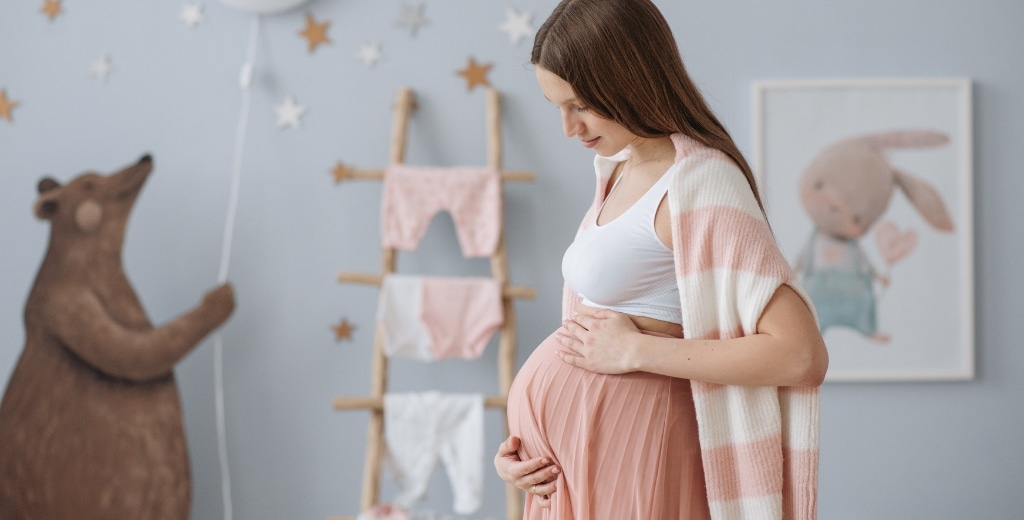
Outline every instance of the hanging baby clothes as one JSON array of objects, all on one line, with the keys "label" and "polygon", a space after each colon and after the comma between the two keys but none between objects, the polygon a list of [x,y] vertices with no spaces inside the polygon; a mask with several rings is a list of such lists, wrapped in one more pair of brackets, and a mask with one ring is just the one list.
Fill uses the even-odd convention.
[{"label": "hanging baby clothes", "polygon": [[439,461],[443,464],[452,486],[454,497],[453,510],[459,514],[471,514],[481,506],[483,493],[483,396],[479,394],[445,394],[432,391],[421,393],[391,393],[384,396],[384,422],[387,459],[400,490],[393,502],[402,507],[409,508],[425,494],[431,476]]},{"label": "hanging baby clothes", "polygon": [[467,257],[482,257],[494,255],[501,233],[502,207],[500,174],[493,168],[420,168],[399,164],[392,164],[386,170],[383,183],[382,220],[383,242],[384,247],[412,250],[416,249],[434,215],[441,210],[447,210],[451,215],[463,254]]},{"label": "hanging baby clothes", "polygon": [[383,279],[377,313],[377,317],[386,355],[412,358],[427,361],[456,358],[475,359],[482,354],[494,333],[501,328],[504,318],[501,284],[494,278],[471,277],[453,278],[389,275]]}]

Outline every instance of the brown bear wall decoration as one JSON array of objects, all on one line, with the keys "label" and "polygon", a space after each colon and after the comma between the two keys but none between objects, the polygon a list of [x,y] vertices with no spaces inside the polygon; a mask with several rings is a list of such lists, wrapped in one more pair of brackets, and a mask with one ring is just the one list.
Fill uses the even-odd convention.
[{"label": "brown bear wall decoration", "polygon": [[207,293],[197,307],[159,327],[152,326],[122,267],[122,246],[129,213],[154,164],[149,155],[111,176],[85,172],[64,186],[49,177],[39,182],[35,216],[50,221],[51,233],[47,252],[24,308],[26,343],[0,403],[0,520],[128,519],[135,520],[186,520],[190,514],[191,480],[181,405],[173,371],[175,364],[231,315],[235,304],[232,286],[224,284]]}]

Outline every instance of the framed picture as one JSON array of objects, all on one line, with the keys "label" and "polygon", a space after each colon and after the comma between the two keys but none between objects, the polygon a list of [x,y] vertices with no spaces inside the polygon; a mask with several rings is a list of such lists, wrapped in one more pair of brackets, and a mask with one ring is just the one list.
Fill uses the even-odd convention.
[{"label": "framed picture", "polygon": [[973,291],[971,82],[967,79],[854,79],[850,80],[760,81],[754,83],[755,171],[774,234],[813,303],[831,357],[827,381],[893,381],[968,380],[974,377],[974,303]]}]

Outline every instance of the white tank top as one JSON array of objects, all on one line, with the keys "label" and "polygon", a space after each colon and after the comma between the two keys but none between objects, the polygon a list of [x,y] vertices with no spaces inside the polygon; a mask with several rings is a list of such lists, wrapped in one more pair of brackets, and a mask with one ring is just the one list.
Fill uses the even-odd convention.
[{"label": "white tank top", "polygon": [[635,203],[622,214],[601,226],[596,221],[604,206],[595,212],[594,221],[580,232],[563,256],[562,271],[567,285],[582,298],[582,303],[589,306],[681,324],[682,320],[679,294],[675,272],[673,252],[661,242],[656,233],[654,223],[657,209],[667,190],[671,175],[665,174]]}]

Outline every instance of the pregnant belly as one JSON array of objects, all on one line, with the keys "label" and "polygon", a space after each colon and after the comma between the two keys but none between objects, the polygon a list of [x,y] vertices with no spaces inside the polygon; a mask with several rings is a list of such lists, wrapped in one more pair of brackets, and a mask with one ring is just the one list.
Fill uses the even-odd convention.
[{"label": "pregnant belly", "polygon": [[[537,347],[516,376],[509,394],[508,413],[510,433],[521,439],[520,458],[527,459],[542,456],[550,457],[562,470],[553,499],[555,508],[570,508],[576,518],[593,518],[597,507],[623,507],[627,518],[633,517],[638,503],[652,503],[651,497],[667,493],[681,504],[707,503],[692,397],[689,380],[639,372],[619,375],[596,374],[564,363],[555,353],[561,346],[552,334]],[[650,518],[680,518],[649,510]]]}]

